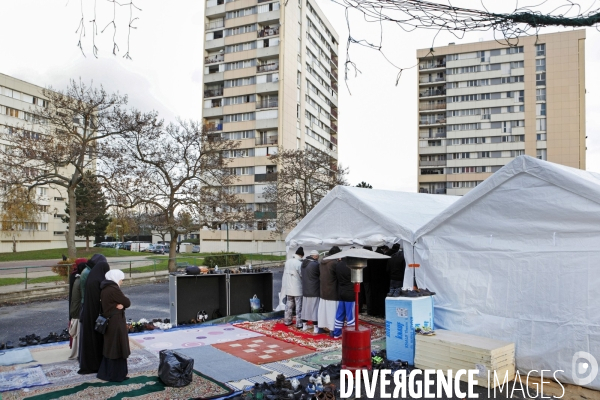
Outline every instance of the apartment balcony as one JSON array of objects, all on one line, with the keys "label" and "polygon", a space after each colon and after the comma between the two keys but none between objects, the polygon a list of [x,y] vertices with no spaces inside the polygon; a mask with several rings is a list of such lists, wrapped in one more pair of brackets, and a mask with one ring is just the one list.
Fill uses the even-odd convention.
[{"label": "apartment balcony", "polygon": [[207,136],[207,141],[212,142],[222,140],[222,138],[221,133],[209,133],[205,136]]},{"label": "apartment balcony", "polygon": [[205,124],[204,126],[204,130],[207,132],[215,132],[222,131],[223,129],[223,124],[221,123],[217,124]]},{"label": "apartment balcony", "polygon": [[218,55],[207,57],[205,57],[205,64],[210,64],[214,63],[223,62],[224,60],[224,55],[222,54],[218,54]]},{"label": "apartment balcony", "polygon": [[435,160],[431,161],[421,161],[419,162],[419,166],[425,167],[428,166],[446,166],[446,160]]},{"label": "apartment balcony", "polygon": [[220,82],[224,80],[224,73],[222,72],[209,72],[209,74],[205,74],[204,79],[204,84],[214,83],[216,82]]},{"label": "apartment balcony", "polygon": [[419,111],[428,111],[441,110],[445,110],[447,106],[448,105],[444,102],[445,103],[434,103],[436,104],[420,103],[419,106]]},{"label": "apartment balcony", "polygon": [[277,145],[278,143],[278,137],[276,136],[269,136],[265,137],[256,137],[255,140],[255,145],[259,146],[264,145]]},{"label": "apartment balcony", "polygon": [[257,65],[257,73],[268,72],[275,71],[279,70],[279,63],[277,62],[275,63],[271,63],[259,65]]},{"label": "apartment balcony", "polygon": [[435,84],[443,83],[446,81],[446,77],[435,77],[437,78],[433,78],[429,79],[430,78],[424,79],[420,79],[419,82],[420,85]]},{"label": "apartment balcony", "polygon": [[276,212],[271,212],[255,211],[254,213],[255,219],[275,219],[276,217]]},{"label": "apartment balcony", "polygon": [[273,36],[279,35],[280,28],[279,26],[273,28],[263,29],[257,32],[257,37],[260,38],[268,37]]},{"label": "apartment balcony", "polygon": [[224,20],[222,19],[219,20],[210,22],[205,24],[206,31],[207,30],[209,30],[216,29],[224,27]]},{"label": "apartment balcony", "polygon": [[331,125],[331,130],[332,130],[337,133],[338,132],[338,128],[337,124],[336,124],[332,122]]},{"label": "apartment balcony", "polygon": [[257,18],[257,22],[261,24],[269,23],[279,23],[280,17],[280,10],[275,10],[263,13],[258,13]]},{"label": "apartment balcony", "polygon": [[264,100],[257,101],[256,104],[256,109],[275,108],[279,107],[278,106],[278,99],[262,99]]},{"label": "apartment balcony", "polygon": [[337,68],[338,64],[338,56],[331,54],[330,62],[331,66]]},{"label": "apartment balcony", "polygon": [[334,118],[338,119],[338,109],[332,107],[331,110],[331,114]]},{"label": "apartment balcony", "polygon": [[337,82],[333,82],[332,80],[331,85],[332,89],[336,91],[337,93],[338,91],[338,86]]},{"label": "apartment balcony", "polygon": [[205,16],[208,17],[215,15],[221,15],[225,13],[225,4],[224,0],[209,0],[206,5],[206,9]]},{"label": "apartment balcony", "polygon": [[275,173],[257,174],[254,175],[255,178],[255,182],[272,182],[277,181],[277,176],[278,176],[277,172],[273,172]]},{"label": "apartment balcony", "polygon": [[336,146],[338,143],[338,141],[336,137],[332,136],[330,138],[331,143],[335,144]]},{"label": "apartment balcony", "polygon": [[222,38],[218,38],[211,40],[209,40],[205,42],[205,50],[210,51],[211,49],[214,53],[214,49],[224,48],[225,44],[224,38],[220,37]]},{"label": "apartment balcony", "polygon": [[444,89],[445,90],[436,89],[438,90],[433,90],[422,92],[419,93],[419,97],[423,98],[427,97],[444,96],[446,95],[446,90]]},{"label": "apartment balcony", "polygon": [[204,92],[204,97],[207,98],[221,96],[223,95],[223,88],[218,88],[220,89],[216,89],[206,90]]},{"label": "apartment balcony", "polygon": [[434,63],[420,64],[419,66],[419,70],[424,70],[439,69],[446,68],[446,62],[444,61],[445,62]]},{"label": "apartment balcony", "polygon": [[446,120],[445,118],[441,118],[439,119],[421,120],[419,121],[419,125],[433,125],[446,124]]},{"label": "apartment balcony", "polygon": [[446,138],[446,132],[439,132],[435,133],[421,133],[419,136],[420,139],[429,139],[442,138]]}]

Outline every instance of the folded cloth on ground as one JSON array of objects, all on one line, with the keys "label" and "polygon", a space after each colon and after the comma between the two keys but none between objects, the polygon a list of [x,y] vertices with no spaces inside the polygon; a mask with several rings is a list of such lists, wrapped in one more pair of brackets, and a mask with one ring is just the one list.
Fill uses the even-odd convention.
[{"label": "folded cloth on ground", "polygon": [[40,366],[33,367],[9,371],[0,373],[0,392],[32,387],[37,386],[46,385],[50,383],[46,377]]},{"label": "folded cloth on ground", "polygon": [[29,349],[25,348],[20,348],[22,349],[4,350],[0,351],[0,366],[6,366],[18,364],[22,364],[34,361],[34,360]]}]

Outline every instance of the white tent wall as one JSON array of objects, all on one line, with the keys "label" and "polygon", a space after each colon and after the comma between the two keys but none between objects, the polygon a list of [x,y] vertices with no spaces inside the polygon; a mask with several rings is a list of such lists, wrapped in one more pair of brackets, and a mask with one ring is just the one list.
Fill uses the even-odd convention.
[{"label": "white tent wall", "polygon": [[[556,166],[539,161],[516,159],[445,211],[416,233],[415,258],[421,266],[416,272],[418,285],[435,291],[435,327],[516,342],[516,368],[525,373],[531,370],[564,370],[555,375],[561,382],[574,383],[575,353],[584,351],[600,359],[600,187],[597,175]],[[600,391],[600,374],[586,386]],[[412,271],[405,274],[405,286],[412,286]],[[408,261],[413,259],[409,245],[405,250]]]},{"label": "white tent wall", "polygon": [[306,254],[311,249],[328,250],[335,245],[340,246],[380,246],[384,244],[390,245],[412,240],[416,230],[460,198],[458,197],[368,189],[344,186],[338,186],[325,196],[309,214],[286,236],[286,249],[289,256],[293,255],[296,249],[302,245]]}]

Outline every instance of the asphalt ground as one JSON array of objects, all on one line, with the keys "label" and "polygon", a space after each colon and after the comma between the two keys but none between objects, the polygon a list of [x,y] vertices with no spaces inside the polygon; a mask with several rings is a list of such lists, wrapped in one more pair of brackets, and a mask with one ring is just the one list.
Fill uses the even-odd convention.
[{"label": "asphalt ground", "polygon": [[[0,306],[0,344],[10,340],[17,345],[19,337],[35,333],[43,338],[51,332],[59,333],[68,326],[68,304],[67,297],[53,300],[45,300],[5,306]],[[170,318],[169,311],[169,291],[168,282],[136,286],[123,287],[124,294],[130,298],[132,305],[126,312],[126,318],[136,321],[142,318],[150,319],[159,318]],[[272,269],[274,275],[273,292],[273,302],[275,308],[278,303],[278,293],[281,287],[282,268]]]}]

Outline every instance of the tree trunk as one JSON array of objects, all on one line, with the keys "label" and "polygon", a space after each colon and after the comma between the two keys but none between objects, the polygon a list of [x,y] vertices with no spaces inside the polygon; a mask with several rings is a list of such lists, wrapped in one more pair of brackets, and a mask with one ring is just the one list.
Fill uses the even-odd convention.
[{"label": "tree trunk", "polygon": [[176,256],[177,236],[177,232],[174,230],[171,231],[170,246],[169,257],[168,268],[169,272],[176,272],[177,269],[176,264]]},{"label": "tree trunk", "polygon": [[13,252],[15,253],[17,252],[16,247],[16,237],[17,236],[13,235]]},{"label": "tree trunk", "polygon": [[86,251],[89,251],[90,250],[89,243],[89,236],[86,236]]},{"label": "tree trunk", "polygon": [[77,257],[77,251],[75,241],[75,235],[77,215],[76,202],[75,187],[70,187],[68,189],[69,212],[69,221],[68,230],[66,236],[67,245],[68,249],[68,257],[74,261]]}]

